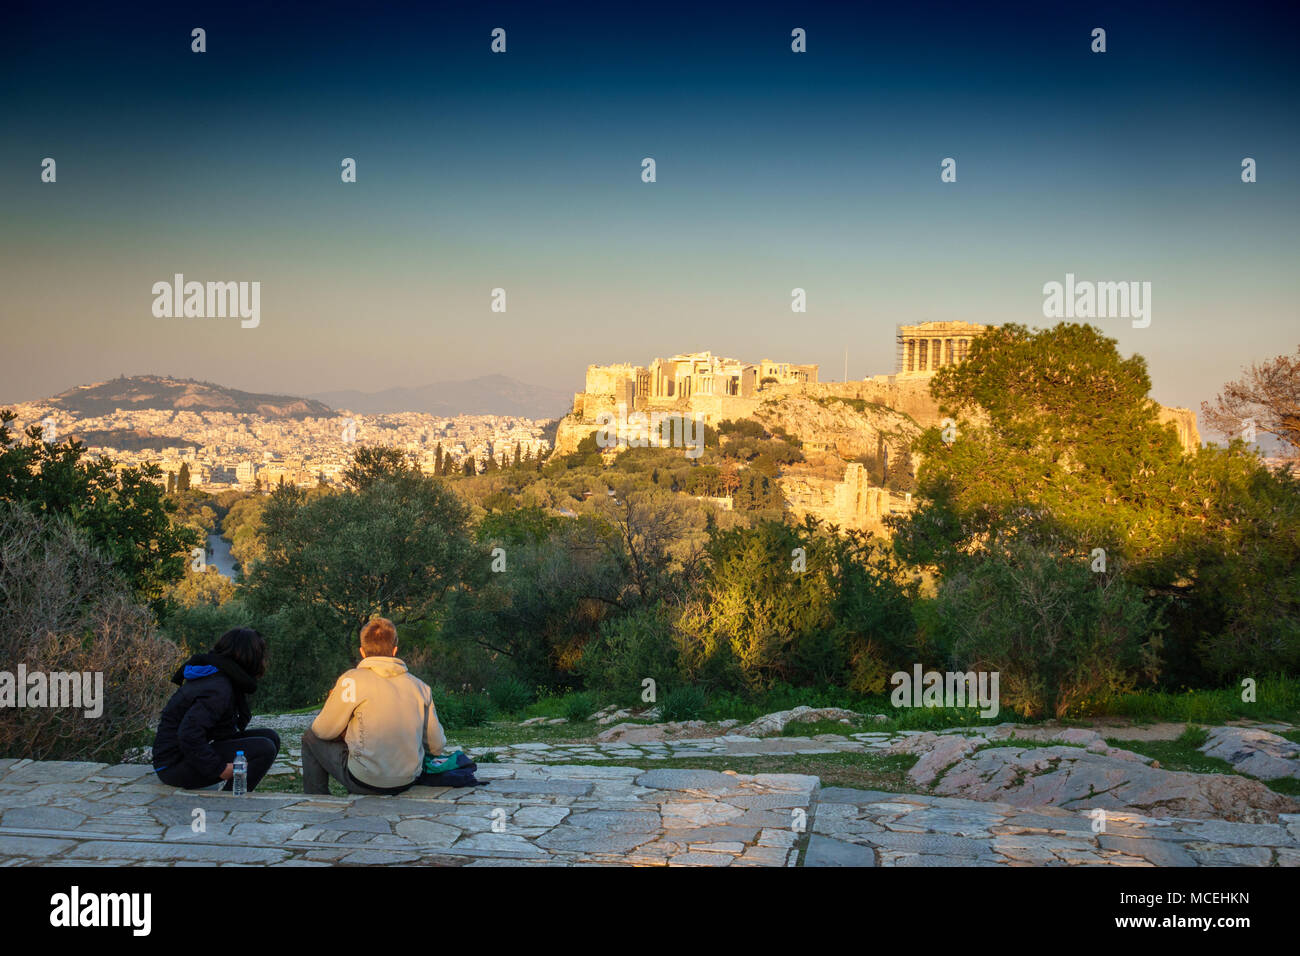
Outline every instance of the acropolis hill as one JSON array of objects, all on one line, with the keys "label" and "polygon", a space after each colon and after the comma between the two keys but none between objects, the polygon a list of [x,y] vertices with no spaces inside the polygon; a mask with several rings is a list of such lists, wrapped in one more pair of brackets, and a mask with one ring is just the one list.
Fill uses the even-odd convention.
[{"label": "acropolis hill", "polygon": [[[790,508],[797,518],[809,513],[847,528],[879,527],[882,515],[911,508],[911,496],[869,486],[863,466],[853,460],[863,455],[914,456],[914,439],[943,419],[929,389],[932,375],[940,368],[964,361],[973,340],[988,327],[957,321],[898,326],[893,373],[875,375],[859,381],[820,382],[818,366],[765,359],[755,363],[699,352],[654,359],[648,366],[625,364],[588,366],[584,391],[575,394],[572,412],[560,422],[556,438],[556,454],[572,454],[583,439],[600,429],[602,413],[636,412],[692,415],[713,426],[724,420],[754,419],[770,430],[777,428],[800,442],[809,461],[782,470],[780,482]],[[1174,424],[1185,450],[1200,446],[1195,414],[1189,409],[1160,407],[1160,420]]]}]

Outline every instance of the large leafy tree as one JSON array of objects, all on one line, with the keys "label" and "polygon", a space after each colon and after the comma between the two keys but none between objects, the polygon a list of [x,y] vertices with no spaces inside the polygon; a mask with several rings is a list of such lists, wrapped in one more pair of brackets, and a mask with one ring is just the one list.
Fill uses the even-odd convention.
[{"label": "large leafy tree", "polygon": [[467,525],[468,510],[438,478],[400,469],[386,477],[373,477],[358,488],[313,498],[295,488],[283,487],[272,493],[260,518],[264,555],[245,570],[249,605],[257,614],[270,615],[290,610],[326,631],[325,637],[342,653],[350,652],[364,623],[377,613],[403,625],[435,619],[448,592],[463,581],[474,552]]},{"label": "large leafy tree", "polygon": [[[1243,669],[1290,669],[1300,664],[1300,597],[1295,480],[1271,474],[1240,446],[1183,453],[1172,427],[1159,423],[1157,406],[1148,398],[1149,378],[1142,357],[1121,358],[1114,341],[1090,326],[1064,324],[1035,332],[1018,325],[1002,326],[977,339],[965,363],[937,372],[931,389],[954,426],[930,428],[917,444],[924,459],[917,478],[925,504],[897,526],[896,546],[901,554],[946,576],[969,572],[972,563],[1005,551],[1009,540],[1019,540],[1080,562],[1093,562],[1100,548],[1107,562],[1127,564],[1130,580],[1167,606],[1166,678],[1175,684],[1202,680]],[[1259,597],[1262,589],[1275,620],[1261,633],[1266,614]]]},{"label": "large leafy tree", "polygon": [[174,505],[159,482],[162,474],[156,465],[118,470],[109,458],[88,458],[84,444],[74,440],[55,442],[45,441],[40,426],[29,426],[25,442],[16,440],[9,426],[17,417],[8,409],[0,411],[0,500],[17,503],[36,515],[65,518],[86,533],[91,544],[108,557],[139,599],[152,603],[157,610],[165,589],[182,578],[191,551],[203,538],[198,530],[173,521]]},{"label": "large leafy tree", "polygon": [[848,683],[864,693],[882,691],[889,668],[910,651],[915,626],[910,608],[916,585],[869,534],[853,532],[842,535],[810,518],[797,527],[774,521],[714,533],[708,548],[709,566],[707,578],[678,618],[684,670],[703,681],[724,684],[737,681],[747,687],[760,688],[782,681],[792,683]]},{"label": "large leafy tree", "polygon": [[[480,559],[473,565],[466,588],[453,594],[442,633],[451,642],[476,645],[503,669],[536,686],[558,686],[567,681],[582,652],[583,646],[596,635],[602,623],[628,610],[636,601],[620,552],[617,530],[591,515],[540,522],[532,518],[511,525],[498,520],[482,530]],[[494,547],[502,550],[491,557]]]}]

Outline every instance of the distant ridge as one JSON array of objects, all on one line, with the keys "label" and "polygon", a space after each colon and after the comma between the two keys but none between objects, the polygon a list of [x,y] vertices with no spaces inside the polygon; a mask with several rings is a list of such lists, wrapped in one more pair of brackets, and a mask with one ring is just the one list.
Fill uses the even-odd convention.
[{"label": "distant ridge", "polygon": [[310,396],[333,407],[363,414],[418,412],[442,416],[469,415],[493,415],[548,419],[562,417],[574,401],[572,394],[560,390],[527,384],[503,375],[494,374],[466,380],[440,382],[418,387],[388,389],[376,392],[347,390],[318,393]]},{"label": "distant ridge", "polygon": [[138,410],[206,411],[256,415],[266,418],[284,418],[329,417],[334,415],[333,409],[319,401],[291,396],[245,392],[207,382],[150,375],[117,378],[111,381],[74,387],[43,402],[79,417],[95,417],[112,413],[115,409]]}]

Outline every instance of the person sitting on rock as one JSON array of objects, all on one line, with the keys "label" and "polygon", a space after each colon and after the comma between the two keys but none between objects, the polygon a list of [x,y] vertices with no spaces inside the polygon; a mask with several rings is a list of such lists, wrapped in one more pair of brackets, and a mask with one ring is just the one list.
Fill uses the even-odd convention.
[{"label": "person sitting on rock", "polygon": [[391,621],[377,617],[365,625],[360,634],[361,663],[339,677],[323,708],[302,736],[302,774],[305,794],[327,794],[329,777],[339,781],[350,794],[397,794],[413,786],[423,771],[425,754],[441,755],[446,742],[428,685],[408,672],[406,665],[397,656],[397,631]]},{"label": "person sitting on rock", "polygon": [[247,790],[252,792],[276,760],[281,742],[274,729],[246,729],[252,715],[246,698],[256,690],[257,681],[265,672],[266,642],[255,629],[244,628],[227,631],[218,640],[210,653],[194,655],[176,671],[171,680],[180,686],[163,709],[153,746],[153,763],[158,779],[168,785],[189,789],[206,788],[225,780],[224,790],[231,790],[236,753],[242,750],[247,761]]}]

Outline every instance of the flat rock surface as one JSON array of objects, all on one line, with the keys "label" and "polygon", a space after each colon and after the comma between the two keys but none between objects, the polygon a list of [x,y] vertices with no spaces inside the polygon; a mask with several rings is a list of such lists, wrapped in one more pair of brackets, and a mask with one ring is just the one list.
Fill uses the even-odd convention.
[{"label": "flat rock surface", "polygon": [[1300,779],[1300,745],[1263,729],[1237,726],[1225,726],[1211,729],[1206,742],[1200,749],[1205,755],[1225,760],[1238,772],[1265,780],[1279,779],[1285,777]]},{"label": "flat rock surface", "polygon": [[893,752],[921,754],[908,776],[919,785],[940,794],[1025,807],[1053,807],[1135,812],[1152,816],[1179,816],[1255,823],[1273,821],[1279,813],[1300,812],[1297,802],[1245,776],[1168,771],[1153,765],[1149,758],[1107,745],[1093,731],[1074,729],[1060,732],[1048,740],[1061,740],[1057,746],[1022,746],[1009,741],[1004,745],[980,736],[924,734],[894,743]]},{"label": "flat rock surface", "polygon": [[[479,768],[486,787],[457,789],[417,787],[398,797],[339,797],[257,792],[240,797],[218,792],[180,790],[157,783],[145,768],[126,773],[104,764],[12,761],[0,769],[0,865],[363,865],[402,863],[433,865],[616,864],[786,866],[797,860],[796,822],[810,817],[817,778],[784,774],[744,774],[605,766],[587,768],[489,764]],[[765,802],[783,809],[762,828],[746,821],[752,805]]]},{"label": "flat rock surface", "polygon": [[[433,865],[948,866],[1027,865],[1300,866],[1300,820],[1294,802],[1241,775],[1164,772],[1145,757],[1110,746],[1102,737],[1126,739],[1122,728],[1005,724],[943,731],[860,732],[760,738],[743,734],[635,743],[625,739],[559,744],[537,742],[465,749],[472,754],[493,751],[502,762],[480,764],[478,774],[489,785],[473,789],[418,788],[396,797],[256,793],[237,798],[220,792],[179,790],[156,783],[148,765],[0,760],[0,865]],[[716,758],[772,754],[833,754],[914,753],[914,794],[820,786],[816,776],[712,771]],[[1291,770],[1295,745],[1271,732],[1289,727],[1242,723],[1212,730],[1205,750],[1240,768]],[[291,774],[300,767],[300,750],[291,736],[311,722],[311,714],[255,720],[283,731],[288,739],[274,773]],[[1185,727],[1154,725],[1150,739],[1174,739]],[[700,761],[693,770],[655,766],[665,759]],[[1032,736],[1042,747],[1015,743]]]},{"label": "flat rock surface", "polygon": [[826,788],[818,801],[804,866],[1025,866],[1030,865],[1213,866],[1300,866],[1300,815],[1283,816],[1277,824],[1246,824],[1178,818],[1154,818],[1119,812],[1072,812],[1050,806],[1030,811],[1008,803],[982,802],[946,797]]}]

